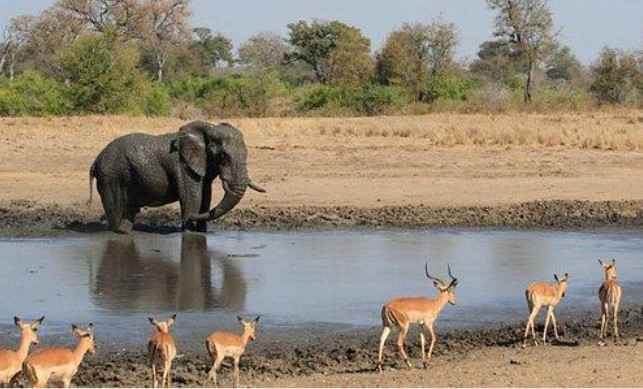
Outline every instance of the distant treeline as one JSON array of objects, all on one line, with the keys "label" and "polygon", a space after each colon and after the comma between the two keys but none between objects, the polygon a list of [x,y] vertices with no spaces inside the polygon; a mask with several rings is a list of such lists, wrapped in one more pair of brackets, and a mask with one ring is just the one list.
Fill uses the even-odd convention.
[{"label": "distant treeline", "polygon": [[189,26],[190,0],[60,0],[37,16],[15,16],[6,27],[0,47],[0,116],[126,113],[130,114],[222,117],[233,116],[358,115],[424,113],[433,111],[498,112],[510,110],[586,110],[607,104],[643,108],[643,50],[636,51],[605,47],[589,68],[583,66],[568,47],[559,44],[547,0],[485,0],[495,16],[494,39],[481,44],[476,58],[466,63],[457,61],[454,55],[459,40],[457,26],[443,19],[436,19],[429,23],[404,24],[389,34],[382,47],[373,55],[370,40],[356,27],[337,21],[300,21],[289,24],[286,37],[268,32],[257,33],[235,50],[229,38],[203,27]]}]

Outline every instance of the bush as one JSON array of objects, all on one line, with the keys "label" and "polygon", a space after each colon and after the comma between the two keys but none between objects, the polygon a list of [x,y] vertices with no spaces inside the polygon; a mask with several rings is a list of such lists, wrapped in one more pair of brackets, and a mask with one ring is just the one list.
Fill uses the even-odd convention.
[{"label": "bush", "polygon": [[63,52],[60,59],[65,79],[70,83],[66,91],[75,111],[79,113],[130,113],[139,114],[145,111],[145,99],[146,93],[151,87],[151,82],[145,78],[137,66],[139,62],[139,54],[137,48],[121,42],[107,34],[102,35],[88,35],[82,36]]},{"label": "bush", "polygon": [[275,113],[271,111],[272,100],[284,93],[285,87],[274,73],[246,76],[230,76],[213,79],[203,85],[203,106],[208,115],[221,117],[230,116],[243,116],[260,117]]},{"label": "bush", "polygon": [[68,113],[70,109],[69,103],[64,96],[64,86],[52,79],[46,78],[34,71],[28,71],[17,76],[14,80],[0,83],[0,116],[35,116],[62,115]]},{"label": "bush", "polygon": [[425,83],[422,93],[422,100],[426,102],[432,102],[439,99],[448,100],[458,100],[462,101],[467,99],[467,96],[474,88],[479,87],[479,82],[474,80],[460,77],[453,75],[442,75],[432,78]]},{"label": "bush", "polygon": [[328,114],[337,114],[337,111],[348,111],[353,114],[361,114],[372,115],[384,113],[392,109],[399,109],[409,101],[403,89],[396,87],[377,85],[379,84],[368,84],[359,88],[337,87],[325,85],[311,85],[300,89],[298,95],[295,99],[297,110],[301,112],[325,111]]},{"label": "bush", "polygon": [[146,96],[145,103],[144,113],[148,116],[169,116],[171,109],[171,101],[170,96],[166,88],[162,85],[156,84],[151,87]]}]

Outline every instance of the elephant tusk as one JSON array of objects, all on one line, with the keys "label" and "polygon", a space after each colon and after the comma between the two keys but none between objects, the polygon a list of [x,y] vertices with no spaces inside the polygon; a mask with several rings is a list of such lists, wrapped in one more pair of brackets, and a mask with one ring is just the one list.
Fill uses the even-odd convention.
[{"label": "elephant tusk", "polygon": [[266,189],[263,188],[254,183],[249,179],[248,182],[248,187],[249,187],[254,190],[261,193],[265,193],[267,192]]}]

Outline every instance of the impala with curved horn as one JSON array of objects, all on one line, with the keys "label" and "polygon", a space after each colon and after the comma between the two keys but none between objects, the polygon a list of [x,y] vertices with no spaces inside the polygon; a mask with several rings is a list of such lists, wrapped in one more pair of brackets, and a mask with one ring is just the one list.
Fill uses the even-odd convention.
[{"label": "impala with curved horn", "polygon": [[[447,302],[455,306],[456,298],[454,291],[458,283],[458,279],[452,274],[449,264],[448,273],[451,280],[448,284],[440,279],[429,274],[427,262],[425,266],[425,274],[439,292],[435,298],[425,297],[402,297],[391,300],[384,305],[381,311],[383,329],[380,339],[378,359],[378,370],[382,372],[383,352],[384,344],[393,327],[397,327],[400,331],[397,342],[401,357],[408,366],[412,367],[404,348],[404,342],[411,324],[419,324],[424,327],[420,332],[423,364],[425,368],[430,361],[436,337],[433,325]],[[431,338],[428,354],[425,354],[425,337],[424,330],[428,330]]]}]

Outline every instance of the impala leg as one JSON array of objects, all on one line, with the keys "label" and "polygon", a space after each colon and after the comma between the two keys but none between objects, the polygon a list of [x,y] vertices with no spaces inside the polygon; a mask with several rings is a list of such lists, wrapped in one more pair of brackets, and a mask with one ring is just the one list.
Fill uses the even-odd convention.
[{"label": "impala leg", "polygon": [[556,340],[560,340],[560,338],[557,329],[557,323],[554,309],[552,309],[551,316],[552,322],[554,329],[554,333]]},{"label": "impala leg", "polygon": [[405,351],[404,347],[404,343],[407,333],[408,333],[409,325],[407,322],[405,326],[401,326],[400,330],[400,334],[399,334],[397,343],[398,345],[399,351],[403,360],[410,369],[412,366]]},{"label": "impala leg", "polygon": [[427,365],[425,350],[425,336],[422,328],[421,327],[419,334],[421,346],[422,359],[423,365],[426,369]]},{"label": "impala leg", "polygon": [[238,356],[234,358],[234,377],[233,387],[235,388],[239,387],[239,377],[240,379],[239,364],[240,356]]},{"label": "impala leg", "polygon": [[166,363],[166,372],[167,370],[166,379],[166,387],[169,388],[171,387],[171,383],[172,379],[171,380],[172,370],[172,361],[170,360],[169,359]]},{"label": "impala leg", "polygon": [[212,381],[215,387],[216,385],[217,387],[217,371],[219,368],[224,358],[222,353],[217,352],[216,354],[216,358],[211,369],[210,370],[208,374],[208,379]]},{"label": "impala leg", "polygon": [[63,387],[65,388],[69,388],[71,385],[71,377],[66,377],[62,379]]},{"label": "impala leg", "polygon": [[157,388],[158,387],[157,376],[156,367],[156,363],[153,361],[151,365],[152,374],[153,382],[153,388]]},{"label": "impala leg", "polygon": [[168,367],[167,362],[165,362],[161,381],[161,386],[164,387],[169,387],[167,384],[168,374],[169,370]]},{"label": "impala leg", "polygon": [[614,304],[613,318],[614,324],[613,336],[616,342],[620,337],[618,326],[618,316],[619,304],[617,303],[618,304]]},{"label": "impala leg", "polygon": [[550,318],[551,320],[552,308],[554,307],[550,306],[549,305],[546,316],[545,325],[543,333],[543,343],[546,344],[546,338],[549,324]]},{"label": "impala leg", "polygon": [[606,334],[607,318],[608,309],[607,304],[602,304],[601,307],[601,324],[600,339],[603,340]]},{"label": "impala leg", "polygon": [[427,358],[428,362],[430,362],[432,357],[432,353],[434,346],[436,342],[436,338],[435,333],[433,327],[433,323],[432,323],[428,326],[427,327],[431,336],[431,341]]},{"label": "impala leg", "polygon": [[533,306],[532,310],[529,316],[527,325],[525,331],[524,338],[523,347],[526,347],[527,340],[529,332],[529,330],[531,327],[532,337],[536,345],[538,344],[536,338],[535,330],[534,326],[534,322],[540,309],[540,308],[539,304],[538,306]]},{"label": "impala leg", "polygon": [[384,327],[381,335],[380,340],[378,356],[378,369],[380,373],[382,372],[383,354],[383,347],[384,349],[385,342],[391,331],[391,327]]}]

